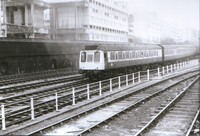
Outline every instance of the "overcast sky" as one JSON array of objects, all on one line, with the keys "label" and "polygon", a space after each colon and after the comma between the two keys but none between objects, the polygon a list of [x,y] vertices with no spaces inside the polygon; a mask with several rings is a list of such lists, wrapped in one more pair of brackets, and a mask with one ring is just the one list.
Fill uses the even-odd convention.
[{"label": "overcast sky", "polygon": [[126,0],[128,3],[130,12],[155,12],[162,20],[166,20],[170,22],[173,22],[181,26],[185,27],[189,27],[197,29],[199,29],[199,14],[200,10],[199,9],[200,5],[199,0]]},{"label": "overcast sky", "polygon": [[[199,30],[199,16],[200,8],[199,10],[200,4],[199,0],[121,0],[123,1],[127,1],[130,14],[132,12],[155,12],[161,20],[165,20],[169,22],[173,22],[180,26],[185,27],[194,28]],[[64,0],[43,0],[46,1],[51,2],[62,1],[66,1]]]}]

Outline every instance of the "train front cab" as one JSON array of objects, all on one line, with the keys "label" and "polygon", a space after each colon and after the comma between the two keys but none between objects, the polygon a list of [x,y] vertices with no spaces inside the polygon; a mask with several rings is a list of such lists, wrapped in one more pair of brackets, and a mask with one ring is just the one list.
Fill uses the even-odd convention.
[{"label": "train front cab", "polygon": [[101,72],[101,71],[105,69],[104,54],[104,52],[100,50],[83,50],[85,51],[81,51],[80,54],[79,65],[79,69],[80,73],[83,73],[89,75],[97,74]]}]

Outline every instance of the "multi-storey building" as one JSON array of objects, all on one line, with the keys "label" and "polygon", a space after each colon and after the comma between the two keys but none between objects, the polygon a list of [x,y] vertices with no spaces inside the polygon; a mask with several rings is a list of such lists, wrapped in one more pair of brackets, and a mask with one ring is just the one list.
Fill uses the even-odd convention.
[{"label": "multi-storey building", "polygon": [[130,30],[134,32],[131,32],[133,42],[139,43],[150,44],[156,44],[160,43],[160,21],[155,13],[144,13],[136,12],[138,13],[133,13],[132,16],[133,20],[130,25],[132,26],[132,30]]},{"label": "multi-storey building", "polygon": [[50,11],[50,32],[51,38],[56,39],[65,39],[75,40],[98,41],[121,42],[128,42],[128,20],[127,5],[126,3],[114,0],[66,0],[66,2],[54,3],[49,4],[51,8]]},{"label": "multi-storey building", "polygon": [[162,24],[161,35],[161,41],[165,43],[165,42],[168,43],[173,43],[171,44],[178,43],[176,44],[183,43],[195,42],[196,41],[192,38],[194,37],[192,34],[192,29],[190,28],[185,27],[174,24],[176,23],[170,22],[171,23],[167,22],[164,22],[164,20]]},{"label": "multi-storey building", "polygon": [[133,41],[134,39],[134,19],[133,15],[129,15],[128,20],[128,36],[129,42],[135,42]]},{"label": "multi-storey building", "polygon": [[43,29],[44,22],[43,21],[43,11],[48,8],[48,4],[40,0],[0,0],[0,18],[1,16],[0,23],[0,37],[20,38],[34,38],[41,37],[41,35],[46,34],[47,34],[47,31]]},{"label": "multi-storey building", "polygon": [[1,0],[0,1],[0,37],[6,37],[5,32],[5,27],[3,26],[5,19],[4,21],[5,14],[4,10],[5,12],[5,8],[4,4],[5,2]]}]

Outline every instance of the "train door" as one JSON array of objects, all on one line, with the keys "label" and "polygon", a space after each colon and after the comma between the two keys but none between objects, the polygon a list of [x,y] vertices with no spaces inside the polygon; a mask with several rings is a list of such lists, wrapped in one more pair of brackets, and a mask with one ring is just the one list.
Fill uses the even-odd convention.
[{"label": "train door", "polygon": [[104,67],[106,70],[108,63],[108,53],[106,52],[104,52],[104,62],[103,63],[105,64]]}]

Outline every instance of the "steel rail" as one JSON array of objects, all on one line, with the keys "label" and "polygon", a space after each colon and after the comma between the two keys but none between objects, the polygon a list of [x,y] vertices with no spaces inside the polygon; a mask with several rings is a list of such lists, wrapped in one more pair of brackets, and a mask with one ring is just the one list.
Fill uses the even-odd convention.
[{"label": "steel rail", "polygon": [[73,78],[75,79],[79,77],[82,78],[82,76],[80,75],[78,75],[74,77],[69,76],[71,77],[60,78],[62,79],[56,79],[45,81],[41,81],[36,83],[32,83],[21,85],[14,86],[0,89],[0,94],[6,94],[10,92],[12,93],[14,92],[18,92],[34,88],[38,88],[44,86],[55,84],[57,84],[72,80]]},{"label": "steel rail", "polygon": [[[12,99],[18,99],[20,97],[25,97],[30,96],[34,94],[38,94],[46,92],[49,90],[54,90],[64,87],[71,85],[73,84],[71,84],[65,83],[67,84],[56,86],[57,87],[52,87],[49,89],[45,89],[29,92],[25,93],[12,96],[11,96],[4,98],[0,99],[0,103],[6,103],[6,101],[12,101]],[[73,83],[73,80],[75,80],[74,83],[77,79],[78,81],[83,79],[81,78],[83,77],[81,77],[77,76],[79,77],[74,77],[70,78],[70,77],[65,81],[69,81]]]},{"label": "steel rail", "polygon": [[15,75],[4,77],[4,76],[0,78],[0,86],[3,86],[16,83],[20,83],[24,82],[37,80],[41,79],[52,78],[60,76],[65,76],[77,73],[78,72],[72,71],[68,71],[68,69],[63,70],[51,71],[40,72],[24,74],[19,75]]},{"label": "steel rail", "polygon": [[158,119],[162,116],[163,116],[163,115],[172,105],[186,93],[189,88],[190,87],[199,79],[199,75],[195,80],[186,87],[183,92],[182,92],[177,96],[165,107],[152,119],[141,129],[133,136],[139,136],[143,134],[146,130],[150,128],[153,123],[157,122]]},{"label": "steel rail", "polygon": [[197,121],[200,111],[200,110],[198,110],[190,126],[190,127],[187,132],[185,136],[190,136],[191,133],[196,121]]}]

